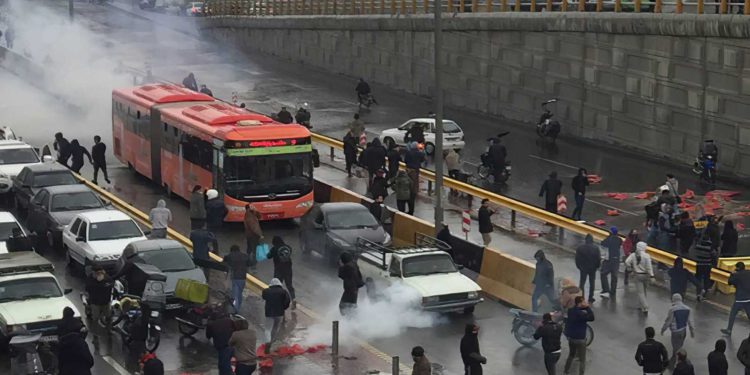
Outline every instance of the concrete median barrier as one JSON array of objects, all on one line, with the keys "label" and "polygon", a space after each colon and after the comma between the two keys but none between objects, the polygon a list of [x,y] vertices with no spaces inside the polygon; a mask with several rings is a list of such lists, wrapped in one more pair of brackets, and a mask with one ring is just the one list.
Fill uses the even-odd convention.
[{"label": "concrete median barrier", "polygon": [[536,267],[531,263],[526,261],[500,252],[500,251],[490,248],[485,248],[483,256],[481,270],[477,282],[482,288],[485,293],[505,303],[525,309],[530,309],[531,305],[532,281]]}]

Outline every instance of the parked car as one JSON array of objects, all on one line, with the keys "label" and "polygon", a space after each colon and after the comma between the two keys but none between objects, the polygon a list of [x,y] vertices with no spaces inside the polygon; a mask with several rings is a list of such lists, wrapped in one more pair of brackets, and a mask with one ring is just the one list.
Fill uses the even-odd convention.
[{"label": "parked car", "polygon": [[359,203],[339,202],[333,202],[314,206],[310,211],[301,218],[301,225],[300,236],[303,252],[307,253],[315,251],[327,258],[333,265],[337,262],[341,252],[346,251],[352,252],[356,250],[356,242],[359,237],[365,238],[376,243],[388,245],[391,241],[391,237],[382,227],[365,206]]},{"label": "parked car", "polygon": [[71,223],[66,226],[62,235],[63,246],[70,265],[82,267],[93,265],[100,265],[109,270],[115,267],[116,262],[125,247],[132,242],[146,239],[145,235],[133,219],[122,212],[115,210],[99,210],[76,214]]},{"label": "parked car", "polygon": [[29,230],[37,234],[40,239],[45,239],[48,246],[53,249],[60,248],[62,244],[62,233],[66,225],[70,224],[73,219],[78,213],[107,209],[109,202],[104,201],[86,186],[81,184],[70,185],[49,186],[38,191],[30,201],[28,210],[27,223]]},{"label": "parked car", "polygon": [[11,237],[13,233],[13,229],[19,228],[26,237],[28,234],[17,220],[14,215],[9,212],[5,211],[0,211],[0,254],[7,253],[7,248],[6,244],[7,240]]},{"label": "parked car", "polygon": [[13,179],[21,172],[23,168],[30,165],[41,164],[40,158],[35,149],[23,142],[16,140],[0,140],[0,194],[9,193],[13,186]]},{"label": "parked car", "polygon": [[[415,118],[409,120],[397,128],[392,128],[381,131],[380,138],[388,148],[392,144],[405,145],[405,136],[408,130],[415,126],[422,126],[425,138],[425,151],[428,155],[432,155],[435,150],[435,118]],[[452,149],[459,150],[463,149],[465,145],[464,138],[464,133],[458,124],[451,120],[443,119],[443,146],[445,150]]]},{"label": "parked car", "polygon": [[13,189],[15,197],[15,202],[18,213],[22,218],[26,216],[30,200],[40,189],[50,186],[63,185],[73,185],[79,183],[71,171],[65,167],[57,163],[42,163],[27,166],[23,168],[19,174],[13,180]]},{"label": "parked car", "polygon": [[136,263],[142,263],[154,266],[160,270],[167,278],[165,290],[167,301],[166,310],[172,310],[181,309],[184,305],[184,301],[175,298],[174,294],[178,279],[188,279],[197,281],[201,283],[207,283],[204,274],[196,265],[191,255],[179,242],[169,239],[152,239],[132,242],[122,251],[122,255],[118,261],[115,268],[118,273],[129,259]]}]

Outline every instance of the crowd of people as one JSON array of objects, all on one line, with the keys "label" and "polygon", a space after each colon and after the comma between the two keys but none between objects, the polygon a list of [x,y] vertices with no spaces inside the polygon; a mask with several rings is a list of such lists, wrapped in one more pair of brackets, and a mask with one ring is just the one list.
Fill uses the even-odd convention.
[{"label": "crowd of people", "polygon": [[[85,161],[84,156],[85,156],[94,169],[93,178],[92,182],[98,185],[98,176],[101,171],[107,184],[111,183],[108,176],[106,160],[106,145],[101,141],[101,137],[97,135],[93,136],[94,143],[90,152],[84,147],[80,145],[78,139],[73,139],[72,141],[68,141],[61,132],[57,132],[54,137],[53,148],[57,156],[56,161],[70,169],[76,173],[80,173]],[[51,157],[51,149],[44,152],[49,152]]]}]

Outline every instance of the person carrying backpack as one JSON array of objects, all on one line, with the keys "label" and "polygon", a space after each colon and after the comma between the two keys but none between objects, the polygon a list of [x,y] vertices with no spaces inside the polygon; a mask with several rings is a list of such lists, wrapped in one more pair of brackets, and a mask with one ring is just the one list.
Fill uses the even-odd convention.
[{"label": "person carrying backpack", "polygon": [[292,283],[293,272],[292,271],[292,250],[290,246],[284,242],[280,236],[274,236],[272,240],[273,247],[270,250],[267,256],[268,259],[272,259],[274,264],[274,277],[280,280],[285,286],[288,291],[291,298],[291,308],[293,311],[296,307],[296,301],[295,292]]}]

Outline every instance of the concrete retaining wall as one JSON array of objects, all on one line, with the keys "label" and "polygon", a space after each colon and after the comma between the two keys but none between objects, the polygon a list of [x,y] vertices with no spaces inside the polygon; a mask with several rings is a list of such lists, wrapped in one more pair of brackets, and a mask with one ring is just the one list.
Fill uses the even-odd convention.
[{"label": "concrete retaining wall", "polygon": [[[750,177],[750,47],[750,18],[741,16],[693,15],[547,13],[450,14],[444,23],[445,105],[529,122],[537,120],[542,100],[555,97],[562,100],[553,108],[566,133],[592,140],[608,142],[687,162],[692,160],[702,139],[713,138],[720,144],[722,172]],[[432,20],[428,17],[394,18],[385,16],[267,17],[212,17],[200,21],[204,33],[247,50],[259,51],[349,76],[358,76],[421,96],[430,96],[433,91],[432,61],[433,57]]]}]

